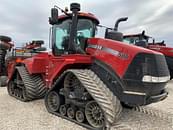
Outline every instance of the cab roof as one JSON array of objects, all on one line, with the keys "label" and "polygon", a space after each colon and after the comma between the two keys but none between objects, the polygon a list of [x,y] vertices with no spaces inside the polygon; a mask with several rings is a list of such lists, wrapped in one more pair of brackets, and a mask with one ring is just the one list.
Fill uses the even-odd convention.
[{"label": "cab roof", "polygon": [[[94,14],[89,13],[79,12],[78,15],[79,18],[85,18],[90,19],[94,21],[98,24],[101,23],[99,21]],[[61,15],[57,18],[60,20],[63,20],[67,19],[71,17],[71,13],[67,13],[70,15]]]},{"label": "cab roof", "polygon": [[141,33],[137,34],[130,34],[122,36],[125,38],[132,37],[140,37],[141,36],[147,39],[152,37],[149,36],[144,34],[144,35]]}]

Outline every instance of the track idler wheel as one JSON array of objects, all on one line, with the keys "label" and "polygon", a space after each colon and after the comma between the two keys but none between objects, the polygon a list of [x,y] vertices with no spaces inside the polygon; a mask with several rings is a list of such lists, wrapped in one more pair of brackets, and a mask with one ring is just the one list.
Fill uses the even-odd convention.
[{"label": "track idler wheel", "polygon": [[49,109],[54,112],[58,111],[58,110],[60,106],[60,97],[58,93],[54,91],[51,91],[47,96],[47,104]]},{"label": "track idler wheel", "polygon": [[76,115],[76,120],[80,123],[84,122],[85,118],[84,112],[80,110],[77,111],[75,117]]},{"label": "track idler wheel", "polygon": [[104,125],[104,121],[105,123],[104,118],[104,114],[102,110],[99,105],[98,105],[96,101],[91,101],[89,102],[88,102],[85,108],[85,112],[86,118],[89,124],[95,128],[102,128]]}]

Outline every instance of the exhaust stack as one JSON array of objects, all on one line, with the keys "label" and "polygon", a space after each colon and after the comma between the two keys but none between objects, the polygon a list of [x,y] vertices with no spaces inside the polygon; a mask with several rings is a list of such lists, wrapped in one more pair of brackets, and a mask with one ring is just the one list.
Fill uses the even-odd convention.
[{"label": "exhaust stack", "polygon": [[120,18],[116,21],[114,29],[116,31],[118,31],[118,27],[120,22],[123,22],[128,20],[128,17],[123,17],[121,18]]}]

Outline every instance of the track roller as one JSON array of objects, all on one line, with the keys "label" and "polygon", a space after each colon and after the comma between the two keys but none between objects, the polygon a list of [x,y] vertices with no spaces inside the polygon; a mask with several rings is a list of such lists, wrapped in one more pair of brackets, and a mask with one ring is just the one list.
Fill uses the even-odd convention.
[{"label": "track roller", "polygon": [[81,123],[85,121],[85,115],[83,111],[79,110],[75,113],[77,114],[75,116],[77,117],[75,117],[77,121]]},{"label": "track roller", "polygon": [[80,123],[84,122],[85,120],[85,115],[83,111],[79,110],[76,112],[76,120]]},{"label": "track roller", "polygon": [[75,108],[71,107],[70,106],[67,110],[67,116],[72,119],[76,118],[75,117]]},{"label": "track roller", "polygon": [[66,105],[61,105],[59,111],[62,116],[65,116],[67,112],[67,108]]}]

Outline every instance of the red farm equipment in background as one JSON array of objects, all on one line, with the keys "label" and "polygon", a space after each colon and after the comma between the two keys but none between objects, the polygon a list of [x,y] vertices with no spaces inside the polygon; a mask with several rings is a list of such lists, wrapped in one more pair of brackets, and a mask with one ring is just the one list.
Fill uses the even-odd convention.
[{"label": "red farm equipment in background", "polygon": [[166,60],[170,73],[170,79],[172,79],[173,77],[173,47],[169,47],[163,42],[165,41],[159,42],[155,42],[155,39],[150,36],[146,35],[145,36],[145,31],[141,32],[143,33],[136,34],[124,35],[124,42],[126,42],[130,44],[133,44],[138,46],[145,47],[145,48],[159,52],[165,55]]},{"label": "red farm equipment in background", "polygon": [[[167,91],[165,90],[165,86],[169,78],[169,73],[165,59],[165,57],[160,53],[147,49],[129,45],[118,41],[123,38],[122,33],[112,30],[106,31],[105,38],[95,38],[96,30],[99,25],[99,21],[93,14],[80,12],[80,5],[76,3],[72,3],[70,7],[71,13],[63,10],[56,6],[51,9],[51,17],[49,18],[49,22],[52,26],[50,36],[50,40],[52,47],[52,53],[43,52],[23,60],[18,64],[9,66],[8,73],[9,82],[8,83],[8,94],[22,101],[29,101],[40,98],[45,97],[45,103],[47,110],[51,113],[74,122],[89,129],[100,130],[108,128],[118,120],[122,109],[121,103],[131,106],[140,106],[163,100],[167,97]],[[65,14],[58,16],[58,8]],[[110,40],[111,36],[115,40]]]},{"label": "red farm equipment in background", "polygon": [[10,51],[13,46],[13,44],[11,42],[11,38],[7,36],[0,36],[0,87],[2,86],[6,86],[6,82],[7,78],[6,79],[7,73],[5,60],[6,58],[7,51]]},{"label": "red farm equipment in background", "polygon": [[28,58],[32,58],[31,57],[38,54],[39,53],[46,51],[46,48],[41,46],[44,44],[44,41],[40,40],[34,40],[34,41],[26,43],[23,47],[17,47],[13,48],[10,54],[12,54],[8,56],[5,61],[7,66],[8,72],[7,74],[11,74],[12,70],[13,72],[13,67],[17,66],[15,65],[20,65],[24,59]]}]

